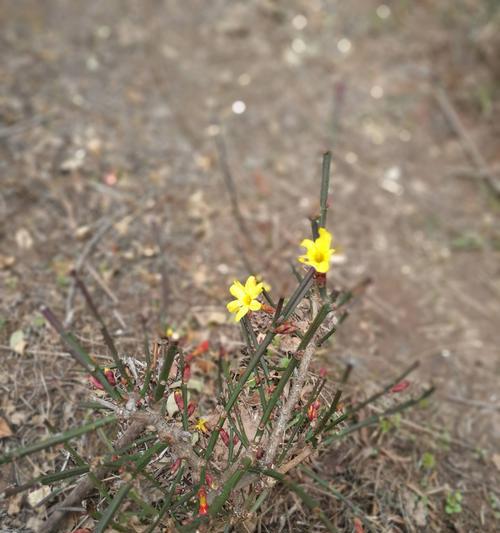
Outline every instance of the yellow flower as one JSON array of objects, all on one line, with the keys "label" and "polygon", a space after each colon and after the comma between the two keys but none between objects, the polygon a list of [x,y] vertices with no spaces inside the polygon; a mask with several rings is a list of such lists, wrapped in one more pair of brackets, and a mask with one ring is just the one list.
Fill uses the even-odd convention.
[{"label": "yellow flower", "polygon": [[203,418],[199,418],[197,423],[194,427],[194,429],[200,431],[204,433],[206,433],[208,432],[208,428],[206,426],[207,420]]},{"label": "yellow flower", "polygon": [[261,309],[262,305],[256,298],[262,293],[263,288],[263,283],[257,283],[255,276],[250,276],[247,280],[244,287],[239,281],[235,280],[228,291],[237,299],[228,303],[227,306],[228,311],[236,314],[235,320],[239,321],[250,311],[257,311]]},{"label": "yellow flower", "polygon": [[315,268],[316,271],[320,273],[326,273],[329,269],[331,256],[336,250],[330,248],[332,237],[331,233],[324,228],[319,228],[319,237],[314,241],[307,239],[305,239],[299,244],[307,250],[306,254],[298,257],[299,261]]}]

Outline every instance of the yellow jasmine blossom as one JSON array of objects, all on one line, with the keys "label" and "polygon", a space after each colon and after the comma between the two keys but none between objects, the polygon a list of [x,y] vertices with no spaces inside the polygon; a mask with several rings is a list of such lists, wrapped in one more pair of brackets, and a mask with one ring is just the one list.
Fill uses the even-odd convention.
[{"label": "yellow jasmine blossom", "polygon": [[207,420],[203,418],[199,418],[197,423],[194,427],[194,429],[200,431],[204,433],[206,433],[208,432],[208,428],[206,426]]},{"label": "yellow jasmine blossom", "polygon": [[329,269],[331,256],[336,250],[330,248],[332,237],[331,233],[324,228],[319,228],[319,237],[314,241],[308,239],[304,239],[299,246],[306,248],[307,252],[303,255],[298,257],[299,261],[313,267],[318,273],[326,273]]},{"label": "yellow jasmine blossom", "polygon": [[228,303],[227,306],[228,311],[236,314],[235,320],[239,321],[250,311],[257,311],[261,309],[262,305],[256,298],[262,293],[264,287],[263,283],[257,283],[255,276],[250,276],[247,280],[244,287],[239,281],[235,280],[228,291],[237,299]]}]

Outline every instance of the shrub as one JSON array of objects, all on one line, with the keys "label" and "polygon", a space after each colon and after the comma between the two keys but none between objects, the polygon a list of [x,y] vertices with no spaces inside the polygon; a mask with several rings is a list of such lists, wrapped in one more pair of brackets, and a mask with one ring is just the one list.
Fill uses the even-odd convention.
[{"label": "shrub", "polygon": [[[193,348],[170,333],[145,346],[145,359],[121,356],[83,280],[74,272],[75,282],[98,323],[111,357],[106,367],[97,364],[73,334],[67,331],[53,312],[46,306],[41,311],[46,320],[58,333],[74,359],[89,376],[89,387],[93,392],[91,421],[26,447],[7,450],[0,462],[18,461],[27,455],[62,444],[72,461],[61,471],[40,476],[18,486],[8,487],[5,496],[39,485],[76,484],[70,493],[51,509],[43,531],[58,531],[69,510],[87,502],[85,515],[98,533],[110,527],[119,531],[130,531],[134,524],[142,524],[142,531],[151,532],[160,526],[185,531],[201,528],[219,530],[225,525],[244,521],[259,509],[272,492],[274,483],[283,484],[296,494],[329,531],[335,531],[328,515],[292,476],[292,471],[313,455],[317,455],[354,431],[378,422],[415,404],[432,392],[432,388],[404,402],[393,405],[366,419],[359,419],[360,410],[384,395],[403,391],[410,383],[404,379],[415,367],[415,363],[380,391],[357,404],[343,397],[342,389],[352,369],[347,366],[341,379],[330,383],[324,370],[317,371],[314,364],[317,351],[328,342],[348,315],[347,305],[367,284],[362,283],[352,290],[330,290],[326,281],[332,255],[331,236],[326,228],[330,157],[328,153],[324,155],[319,215],[312,223],[312,240],[304,239],[301,244],[307,252],[297,259],[306,266],[302,272],[295,271],[298,283],[292,294],[275,302],[264,282],[250,275],[244,284],[236,280],[230,288],[233,300],[227,304],[228,311],[235,315],[245,345],[241,351],[238,368],[231,368],[224,346],[214,347],[205,342]],[[191,376],[191,369],[204,354],[217,352],[216,396],[206,393]],[[83,434],[97,430],[107,442],[107,451],[97,454],[77,449],[71,442]],[[302,471],[320,483],[322,479],[305,467]]]}]

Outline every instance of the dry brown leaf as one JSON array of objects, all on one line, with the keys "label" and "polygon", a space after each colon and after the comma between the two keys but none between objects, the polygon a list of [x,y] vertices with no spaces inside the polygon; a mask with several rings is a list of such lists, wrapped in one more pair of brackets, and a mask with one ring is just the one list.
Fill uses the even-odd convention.
[{"label": "dry brown leaf", "polygon": [[12,516],[18,514],[21,508],[21,504],[23,496],[23,494],[19,493],[9,499],[9,503],[7,511],[8,515]]},{"label": "dry brown leaf", "polygon": [[12,436],[12,432],[6,420],[2,417],[0,417],[0,439]]},{"label": "dry brown leaf", "polygon": [[45,498],[50,494],[51,490],[47,485],[43,485],[43,486],[29,493],[27,498],[29,503],[31,507],[34,507]]},{"label": "dry brown leaf", "polygon": [[15,257],[13,256],[9,256],[1,255],[0,253],[0,270],[8,269],[9,268],[14,265],[15,261]]},{"label": "dry brown leaf", "polygon": [[19,248],[23,250],[28,250],[32,248],[33,244],[33,239],[31,235],[28,230],[24,228],[20,228],[15,235],[16,242]]},{"label": "dry brown leaf", "polygon": [[23,355],[26,347],[27,343],[24,336],[24,332],[21,330],[16,330],[10,335],[9,345],[12,350],[20,355]]}]

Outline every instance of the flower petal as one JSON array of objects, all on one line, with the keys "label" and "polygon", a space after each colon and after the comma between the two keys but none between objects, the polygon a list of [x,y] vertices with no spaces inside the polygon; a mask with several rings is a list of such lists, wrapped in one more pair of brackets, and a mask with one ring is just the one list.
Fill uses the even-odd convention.
[{"label": "flower petal", "polygon": [[255,311],[257,311],[261,309],[262,308],[262,304],[258,301],[253,299],[249,306],[250,310]]},{"label": "flower petal", "polygon": [[261,294],[263,290],[264,285],[262,282],[257,284],[256,283],[255,287],[250,290],[247,290],[247,292],[250,296],[252,299],[252,300],[256,298]]},{"label": "flower petal", "polygon": [[254,290],[255,290],[256,284],[256,280],[255,276],[249,276],[245,284],[245,288],[244,286],[246,292],[251,295]]},{"label": "flower petal", "polygon": [[300,246],[306,248],[309,253],[315,247],[315,243],[312,240],[308,239],[304,239],[300,244]]},{"label": "flower petal", "polygon": [[230,293],[236,298],[238,299],[242,299],[245,295],[245,291],[243,285],[237,280],[235,280],[229,289]]},{"label": "flower petal", "polygon": [[319,236],[317,240],[316,238],[316,245],[322,249],[327,251],[330,247],[332,239],[332,236],[330,232],[324,228],[319,228]]},{"label": "flower petal", "polygon": [[320,273],[324,273],[328,272],[330,266],[328,261],[322,261],[321,263],[317,263],[313,265],[316,271]]},{"label": "flower petal", "polygon": [[241,306],[241,304],[239,300],[234,300],[230,302],[229,302],[226,307],[227,307],[228,311],[232,313],[236,312]]},{"label": "flower petal", "polygon": [[249,311],[249,307],[245,306],[242,306],[236,315],[235,320],[235,321],[239,322],[248,312]]}]

